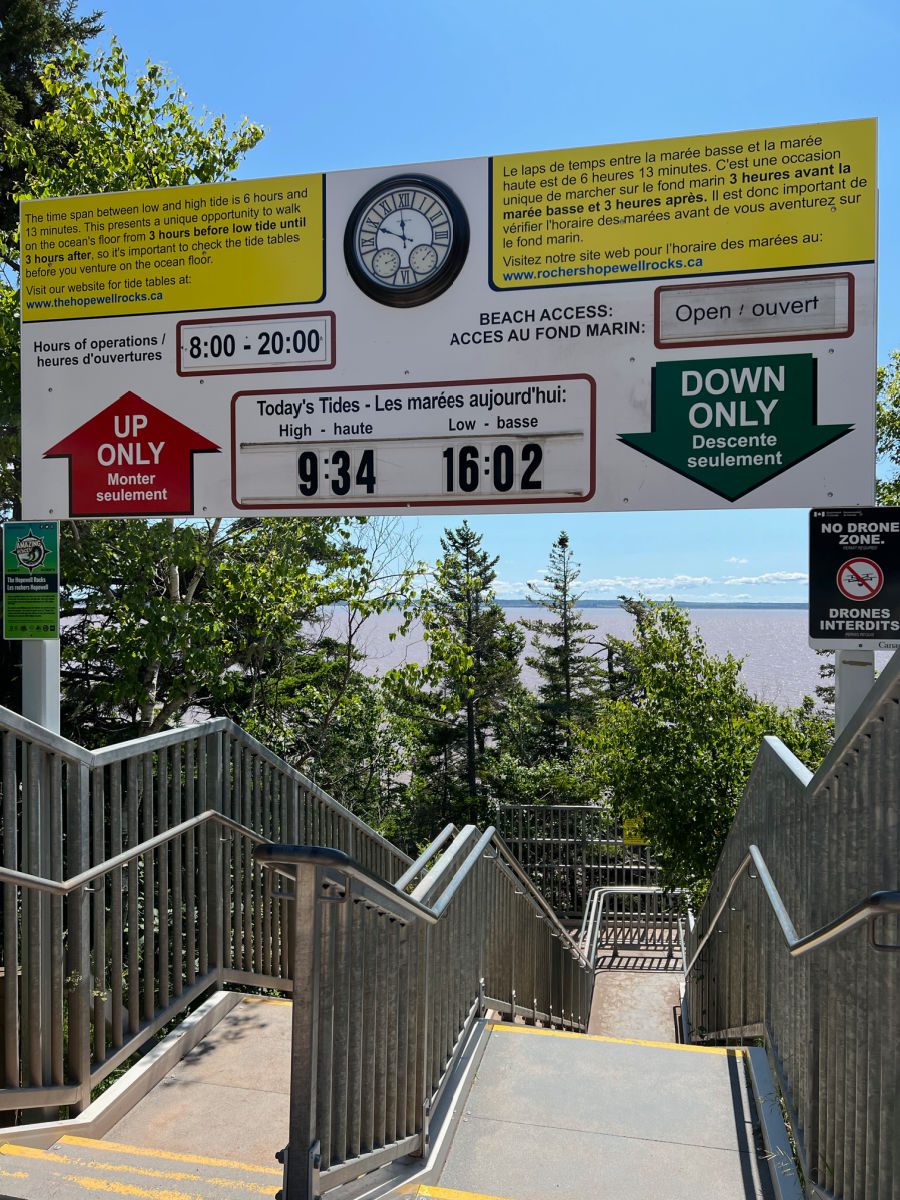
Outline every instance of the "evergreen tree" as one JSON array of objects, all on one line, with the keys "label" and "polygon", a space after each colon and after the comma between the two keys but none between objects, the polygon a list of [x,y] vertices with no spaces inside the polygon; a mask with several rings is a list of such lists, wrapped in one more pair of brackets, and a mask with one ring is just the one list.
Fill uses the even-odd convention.
[{"label": "evergreen tree", "polygon": [[[76,0],[4,0],[0,5],[0,135],[5,135],[15,127],[30,128],[56,106],[56,96],[43,84],[42,71],[47,62],[62,51],[69,41],[84,43],[102,30],[99,11],[83,17],[75,17]],[[18,194],[24,190],[24,173],[21,166],[4,157],[0,161],[0,228],[7,234],[13,233],[18,221]]]},{"label": "evergreen tree", "polygon": [[525,640],[515,624],[508,622],[492,591],[497,558],[491,558],[482,547],[482,537],[465,522],[455,530],[446,530],[441,542],[443,555],[436,565],[435,582],[425,598],[432,611],[431,623],[443,627],[444,661],[435,663],[437,642],[432,642],[432,669],[437,671],[437,685],[421,691],[417,701],[423,734],[411,792],[419,806],[430,811],[430,828],[445,820],[481,819],[488,814],[482,776],[483,762],[499,718],[518,684],[518,659]]},{"label": "evergreen tree", "polygon": [[561,758],[567,762],[571,757],[571,732],[574,726],[587,724],[592,717],[601,688],[602,670],[597,654],[599,644],[595,638],[596,628],[584,619],[577,607],[582,595],[576,589],[580,573],[579,565],[575,563],[567,534],[562,531],[550,550],[548,567],[543,583],[530,583],[529,600],[549,611],[550,618],[523,619],[521,623],[532,635],[533,654],[526,658],[527,664],[536,670],[540,678],[538,693],[541,726],[538,749],[541,756]]}]

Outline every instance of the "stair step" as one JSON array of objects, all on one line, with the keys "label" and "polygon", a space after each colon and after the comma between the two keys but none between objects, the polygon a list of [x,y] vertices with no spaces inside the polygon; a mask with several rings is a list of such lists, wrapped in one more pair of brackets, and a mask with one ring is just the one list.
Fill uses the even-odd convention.
[{"label": "stair step", "polygon": [[24,1200],[45,1200],[49,1196],[107,1195],[155,1200],[229,1200],[241,1196],[274,1197],[281,1185],[281,1170],[233,1160],[140,1147],[114,1142],[66,1135],[49,1150],[9,1144],[0,1145],[0,1180],[16,1179],[16,1196]]}]

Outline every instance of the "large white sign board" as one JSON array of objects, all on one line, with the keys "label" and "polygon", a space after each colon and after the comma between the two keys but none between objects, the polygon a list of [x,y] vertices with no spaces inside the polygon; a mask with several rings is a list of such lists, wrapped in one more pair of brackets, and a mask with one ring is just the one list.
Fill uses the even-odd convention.
[{"label": "large white sign board", "polygon": [[867,504],[873,494],[875,245],[874,121],[844,123],[55,201],[23,204],[23,490],[28,517],[281,514],[379,512],[693,509]]}]

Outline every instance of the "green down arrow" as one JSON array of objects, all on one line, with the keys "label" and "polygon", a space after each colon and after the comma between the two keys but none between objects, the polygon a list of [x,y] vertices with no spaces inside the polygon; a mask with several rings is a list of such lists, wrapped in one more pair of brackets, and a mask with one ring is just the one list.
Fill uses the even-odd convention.
[{"label": "green down arrow", "polygon": [[658,362],[652,373],[651,432],[620,434],[618,439],[727,500],[736,500],[853,430],[850,424],[816,425],[816,361],[812,354],[786,354],[770,356]]}]

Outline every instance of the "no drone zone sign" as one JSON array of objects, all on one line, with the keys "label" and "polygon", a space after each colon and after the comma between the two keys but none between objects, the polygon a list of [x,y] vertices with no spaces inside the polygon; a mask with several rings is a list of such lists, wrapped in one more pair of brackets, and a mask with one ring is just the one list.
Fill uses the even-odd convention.
[{"label": "no drone zone sign", "polygon": [[818,649],[855,649],[888,650],[900,647],[900,507],[812,510],[810,514],[809,616],[809,644]]}]

